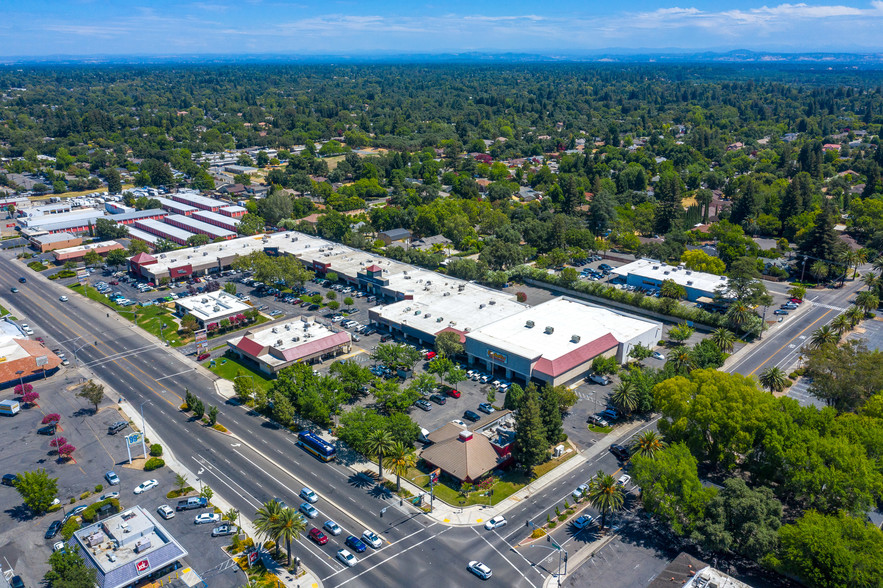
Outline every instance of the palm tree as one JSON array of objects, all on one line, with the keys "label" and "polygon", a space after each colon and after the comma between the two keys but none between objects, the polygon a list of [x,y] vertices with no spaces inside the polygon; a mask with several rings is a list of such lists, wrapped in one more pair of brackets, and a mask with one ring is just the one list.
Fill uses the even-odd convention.
[{"label": "palm tree", "polygon": [[806,288],[802,286],[792,286],[788,291],[788,295],[792,298],[803,300],[806,294]]},{"label": "palm tree", "polygon": [[667,298],[675,299],[679,299],[686,296],[686,289],[672,280],[664,280],[661,285],[660,290],[660,295]]},{"label": "palm tree", "polygon": [[730,306],[726,313],[726,317],[729,323],[738,330],[743,330],[750,323],[751,318],[754,314],[748,305],[741,301],[737,301]]},{"label": "palm tree", "polygon": [[285,540],[287,549],[287,559],[290,566],[292,561],[291,552],[291,541],[299,539],[301,535],[306,529],[306,522],[305,518],[291,508],[286,508],[281,512],[280,516],[275,525],[277,541]]},{"label": "palm tree", "polygon": [[615,387],[610,397],[611,402],[617,407],[627,413],[634,411],[638,404],[638,389],[634,383],[628,380],[623,380]]},{"label": "palm tree", "polygon": [[653,458],[658,451],[664,448],[666,444],[661,438],[657,431],[651,430],[647,430],[639,436],[633,446],[633,454],[640,455],[646,457]]},{"label": "palm tree", "polygon": [[388,465],[396,476],[396,481],[397,491],[401,491],[401,477],[407,475],[408,471],[416,465],[416,455],[414,449],[400,441],[396,441],[390,451],[387,461]]},{"label": "palm tree", "polygon": [[382,470],[383,464],[383,456],[393,448],[393,440],[389,432],[383,429],[377,429],[370,434],[367,441],[367,449],[370,455],[376,456],[378,460],[378,474],[382,482],[383,474]]},{"label": "palm tree", "polygon": [[670,354],[669,357],[669,362],[671,362],[678,373],[688,372],[694,368],[695,364],[692,355],[685,348],[676,353]]},{"label": "palm tree", "polygon": [[810,267],[810,274],[814,276],[817,281],[821,281],[828,276],[829,272],[829,268],[827,264],[820,260],[816,260]]},{"label": "palm tree", "polygon": [[815,348],[819,348],[827,344],[836,344],[839,339],[839,337],[835,331],[829,326],[825,325],[814,332],[810,338],[810,347]]},{"label": "palm tree", "polygon": [[849,317],[844,313],[839,315],[831,322],[831,326],[836,332],[838,336],[842,336],[846,332],[852,328],[851,321]]},{"label": "palm tree", "polygon": [[278,523],[281,518],[283,510],[291,510],[289,509],[283,509],[281,504],[276,500],[271,500],[264,503],[261,508],[257,510],[254,523],[255,528],[260,535],[276,544],[276,550],[277,556],[279,551],[278,540],[279,535],[278,528]]},{"label": "palm tree", "polygon": [[869,291],[875,291],[876,288],[879,282],[879,276],[872,272],[868,272],[862,276],[862,281]]},{"label": "palm tree", "polygon": [[612,476],[601,470],[595,476],[589,483],[588,499],[591,505],[601,512],[601,519],[600,528],[602,532],[606,524],[608,513],[620,510],[622,508],[624,500],[624,493],[623,489]]},{"label": "palm tree", "polygon": [[863,310],[867,313],[878,308],[880,301],[879,297],[874,292],[868,291],[862,291],[856,296],[855,305]]},{"label": "palm tree", "polygon": [[787,381],[787,375],[778,367],[774,366],[767,369],[759,375],[759,380],[762,386],[772,392],[780,392],[786,387]]},{"label": "palm tree", "polygon": [[865,313],[862,309],[857,307],[853,305],[847,310],[845,314],[849,318],[850,328],[854,328],[856,326],[864,319]]},{"label": "palm tree", "polygon": [[732,352],[736,339],[735,334],[731,331],[722,327],[713,331],[710,338],[713,344],[718,347],[719,350],[726,353]]}]

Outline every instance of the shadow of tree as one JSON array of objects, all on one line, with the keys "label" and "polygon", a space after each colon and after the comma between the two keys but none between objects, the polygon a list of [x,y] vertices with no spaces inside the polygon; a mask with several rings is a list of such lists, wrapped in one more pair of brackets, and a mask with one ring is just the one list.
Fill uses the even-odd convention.
[{"label": "shadow of tree", "polygon": [[353,474],[348,477],[348,483],[352,486],[356,488],[364,489],[376,485],[375,480],[369,476],[363,473],[359,473],[357,474]]},{"label": "shadow of tree", "polygon": [[34,519],[34,515],[26,505],[20,504],[6,510],[5,511],[11,518],[19,522],[25,522]]}]

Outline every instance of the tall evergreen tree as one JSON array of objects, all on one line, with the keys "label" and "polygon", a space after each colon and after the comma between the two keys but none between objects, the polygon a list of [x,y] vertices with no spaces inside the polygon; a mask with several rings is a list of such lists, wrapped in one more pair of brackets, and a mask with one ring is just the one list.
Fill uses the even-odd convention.
[{"label": "tall evergreen tree", "polygon": [[654,221],[655,231],[659,234],[667,234],[677,225],[683,213],[683,208],[681,198],[681,181],[677,173],[672,170],[668,170],[662,173],[655,189],[655,193],[658,204]]},{"label": "tall evergreen tree", "polygon": [[834,221],[831,209],[827,207],[816,216],[815,224],[799,247],[800,253],[817,259],[829,261],[836,260],[843,245],[834,229]]},{"label": "tall evergreen tree", "polygon": [[532,473],[534,467],[545,461],[548,454],[547,450],[549,445],[545,435],[545,430],[541,414],[540,403],[537,392],[534,388],[527,390],[516,417],[515,438],[512,451],[514,458],[528,473]]},{"label": "tall evergreen tree", "polygon": [[556,391],[551,387],[546,387],[542,395],[540,407],[540,414],[543,424],[546,439],[549,444],[553,444],[563,440],[564,436],[562,418]]}]

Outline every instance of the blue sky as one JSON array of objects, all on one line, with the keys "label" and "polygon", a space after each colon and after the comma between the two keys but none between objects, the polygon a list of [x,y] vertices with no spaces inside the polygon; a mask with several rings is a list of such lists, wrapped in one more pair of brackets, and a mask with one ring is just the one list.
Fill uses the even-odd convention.
[{"label": "blue sky", "polygon": [[236,0],[171,1],[167,0],[0,0],[0,56],[81,55],[140,55],[278,53],[313,54],[428,53],[451,52],[535,52],[568,55],[614,48],[713,50],[746,49],[785,51],[883,51],[883,0],[791,3],[691,0],[611,2],[563,0],[546,1],[500,0],[447,1],[356,0]]}]

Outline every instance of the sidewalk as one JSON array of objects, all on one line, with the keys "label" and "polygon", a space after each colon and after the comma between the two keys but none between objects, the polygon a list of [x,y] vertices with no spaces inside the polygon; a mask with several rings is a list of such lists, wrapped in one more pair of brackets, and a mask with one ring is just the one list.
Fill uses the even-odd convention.
[{"label": "sidewalk", "polygon": [[[609,444],[614,443],[627,436],[635,429],[643,425],[640,420],[618,428],[605,437],[602,442],[597,443],[584,451],[577,454],[550,472],[521,489],[494,506],[476,505],[465,507],[450,505],[436,498],[431,512],[426,514],[439,523],[450,526],[474,526],[494,517],[505,513],[532,495],[552,485],[558,480],[585,464],[590,460],[606,451]],[[349,466],[354,472],[370,471],[377,472],[377,463],[369,461],[360,461]],[[401,485],[415,496],[427,493],[425,489],[403,478]],[[397,479],[390,471],[384,469],[384,479],[393,482]]]},{"label": "sidewalk", "polygon": [[[729,356],[721,367],[719,371],[728,371],[732,366],[740,361],[744,357],[758,348],[758,342],[744,344],[743,347]],[[813,302],[805,299],[804,302],[789,316],[793,318],[798,316],[814,306]],[[784,327],[786,321],[781,322],[777,322],[769,328],[765,330],[764,335],[769,336],[773,335],[778,330]]]},{"label": "sidewalk", "polygon": [[[282,582],[288,588],[321,588],[322,584],[318,577],[302,563],[301,570],[306,573],[297,579],[283,567],[277,564],[268,567]],[[175,457],[168,446],[150,426],[146,423],[144,434],[150,437],[152,441],[162,444],[164,449],[163,458],[169,468],[182,475],[192,482],[198,478],[191,470]],[[260,544],[259,536],[251,520],[244,513],[240,512],[240,526],[245,533],[255,539],[255,544]],[[118,405],[133,423],[140,424],[140,416],[131,404],[124,401]],[[210,502],[225,512],[234,507],[223,498],[219,493],[215,492]],[[102,382],[107,390],[111,389],[106,383]]]}]

